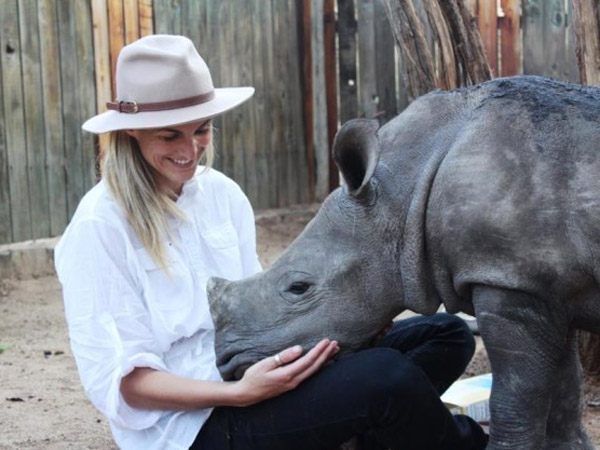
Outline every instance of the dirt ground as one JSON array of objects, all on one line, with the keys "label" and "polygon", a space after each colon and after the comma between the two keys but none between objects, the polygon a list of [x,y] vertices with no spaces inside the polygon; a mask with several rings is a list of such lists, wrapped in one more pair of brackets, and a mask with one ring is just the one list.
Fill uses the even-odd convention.
[{"label": "dirt ground", "polygon": [[[70,352],[59,283],[54,276],[29,280],[0,280],[0,403],[0,450],[17,449],[55,450],[70,449],[115,449],[106,421],[87,401],[80,386],[76,369]],[[258,214],[257,233],[260,257],[264,267],[268,267],[281,252],[301,230],[316,210],[316,205],[306,208],[295,208],[284,211],[266,211]],[[587,381],[586,386],[585,424],[596,445],[600,447],[600,382]],[[477,353],[466,373],[472,375],[488,372],[490,367],[480,341]]]}]

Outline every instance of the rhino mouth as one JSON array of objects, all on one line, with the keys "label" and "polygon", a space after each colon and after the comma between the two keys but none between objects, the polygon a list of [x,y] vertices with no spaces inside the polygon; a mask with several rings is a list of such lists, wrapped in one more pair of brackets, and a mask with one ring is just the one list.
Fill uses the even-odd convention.
[{"label": "rhino mouth", "polygon": [[240,350],[239,348],[229,347],[223,352],[217,352],[217,367],[223,379],[229,381],[238,380],[242,378],[246,370],[252,365],[260,360],[261,356],[254,352],[247,350]]}]

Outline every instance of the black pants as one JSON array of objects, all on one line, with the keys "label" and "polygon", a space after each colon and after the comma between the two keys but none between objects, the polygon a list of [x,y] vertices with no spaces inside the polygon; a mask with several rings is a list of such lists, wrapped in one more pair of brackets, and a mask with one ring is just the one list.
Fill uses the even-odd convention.
[{"label": "black pants", "polygon": [[488,439],[477,423],[465,416],[452,416],[438,398],[462,373],[474,353],[474,338],[462,319],[446,314],[437,314],[429,317],[416,317],[396,322],[390,331],[375,347],[346,356],[325,367],[294,390],[269,400],[245,408],[223,407],[216,408],[199,433],[191,449],[197,450],[329,450],[357,435],[363,450],[395,449],[410,450],[476,450],[485,448]]}]

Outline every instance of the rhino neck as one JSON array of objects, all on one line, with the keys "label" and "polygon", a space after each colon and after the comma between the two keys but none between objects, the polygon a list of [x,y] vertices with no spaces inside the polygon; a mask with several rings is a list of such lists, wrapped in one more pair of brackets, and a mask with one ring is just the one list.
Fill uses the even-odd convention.
[{"label": "rhino neck", "polygon": [[436,291],[433,281],[433,268],[427,257],[426,248],[426,217],[429,195],[437,172],[448,151],[443,150],[430,152],[429,157],[416,167],[413,189],[403,200],[407,203],[405,207],[406,214],[399,244],[399,258],[400,274],[404,296],[403,300],[406,308],[421,314],[432,314],[437,311],[442,301]]}]

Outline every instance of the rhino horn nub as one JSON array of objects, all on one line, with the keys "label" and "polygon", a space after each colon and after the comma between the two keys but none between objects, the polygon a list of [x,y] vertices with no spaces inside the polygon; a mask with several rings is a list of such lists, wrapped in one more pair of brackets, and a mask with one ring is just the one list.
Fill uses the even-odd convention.
[{"label": "rhino horn nub", "polygon": [[223,291],[227,285],[228,281],[222,278],[216,277],[210,277],[207,282],[207,288],[206,288],[209,304],[212,307],[217,305],[217,299],[221,297]]},{"label": "rhino horn nub", "polygon": [[358,197],[369,183],[379,159],[380,153],[377,132],[379,125],[378,120],[364,119],[354,119],[345,123],[336,135],[333,146],[333,157],[349,189],[351,195]]}]

